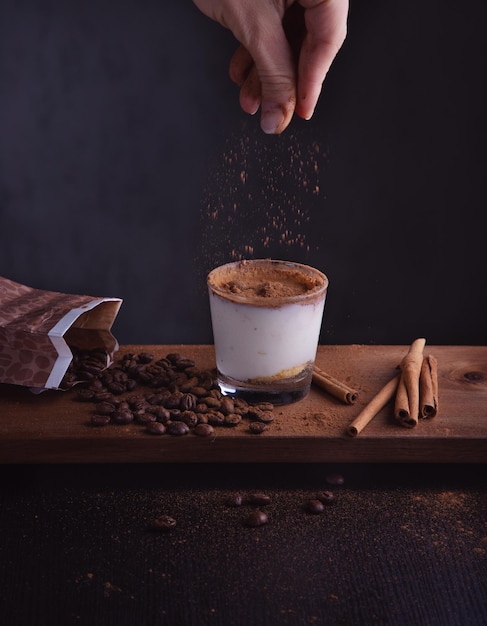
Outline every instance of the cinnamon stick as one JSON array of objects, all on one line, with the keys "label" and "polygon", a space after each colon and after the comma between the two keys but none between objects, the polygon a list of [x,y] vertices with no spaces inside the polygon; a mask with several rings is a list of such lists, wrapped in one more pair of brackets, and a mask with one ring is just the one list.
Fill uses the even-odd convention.
[{"label": "cinnamon stick", "polygon": [[400,364],[401,373],[396,395],[394,414],[395,418],[404,426],[411,428],[417,425],[419,417],[419,384],[421,371],[423,360],[423,352],[426,341],[424,338],[419,338],[412,343],[406,355],[402,360]]},{"label": "cinnamon stick", "polygon": [[431,418],[437,415],[438,409],[438,383],[437,360],[433,355],[427,355],[423,361],[420,376],[420,418]]},{"label": "cinnamon stick", "polygon": [[325,372],[320,368],[315,365],[313,368],[312,379],[313,383],[326,391],[338,399],[347,404],[352,404],[358,399],[358,392],[348,386]]},{"label": "cinnamon stick", "polygon": [[399,373],[385,385],[362,410],[359,414],[347,428],[347,433],[355,438],[365,427],[384,407],[394,396],[401,376]]}]

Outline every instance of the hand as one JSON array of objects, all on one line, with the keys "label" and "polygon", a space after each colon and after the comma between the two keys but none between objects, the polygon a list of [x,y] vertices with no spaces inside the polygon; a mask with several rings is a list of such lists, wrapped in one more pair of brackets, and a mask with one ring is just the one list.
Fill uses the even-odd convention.
[{"label": "hand", "polygon": [[327,73],[346,36],[348,11],[348,0],[193,0],[197,7],[206,15],[231,31],[241,45],[230,61],[230,78],[240,86],[240,104],[245,113],[254,114],[261,108],[261,129],[268,134],[279,134],[288,126],[294,113],[305,119],[312,117]]}]

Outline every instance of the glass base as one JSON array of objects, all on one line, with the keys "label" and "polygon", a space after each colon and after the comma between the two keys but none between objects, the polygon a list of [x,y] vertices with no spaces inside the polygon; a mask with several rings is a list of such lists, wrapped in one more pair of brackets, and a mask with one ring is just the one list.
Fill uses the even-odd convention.
[{"label": "glass base", "polygon": [[311,383],[311,377],[306,377],[306,379],[285,381],[280,381],[274,384],[262,384],[248,383],[234,380],[218,372],[218,384],[222,394],[228,396],[236,398],[240,398],[251,404],[263,402],[269,402],[275,405],[281,405],[290,404],[303,399],[309,394]]}]

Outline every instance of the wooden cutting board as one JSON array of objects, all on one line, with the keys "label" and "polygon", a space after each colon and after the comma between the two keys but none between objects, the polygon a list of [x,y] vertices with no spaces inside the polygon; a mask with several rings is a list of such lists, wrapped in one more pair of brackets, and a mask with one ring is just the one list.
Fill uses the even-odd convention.
[{"label": "wooden cutting board", "polygon": [[[291,405],[275,408],[275,419],[267,431],[260,435],[249,434],[246,421],[234,428],[217,428],[213,438],[202,438],[191,434],[181,437],[148,435],[140,425],[94,427],[89,424],[93,405],[76,401],[76,392],[48,391],[36,396],[24,388],[0,384],[0,463],[114,463],[137,462],[425,462],[477,463],[487,462],[487,347],[443,346],[426,346],[425,353],[437,356],[439,367],[439,413],[435,418],[422,421],[412,430],[395,423],[391,404],[385,407],[355,439],[346,434],[346,428],[381,387],[398,372],[396,368],[409,346],[379,346],[349,345],[345,346],[319,346],[316,365],[360,392],[354,405],[345,405],[314,386],[308,398]],[[175,351],[196,360],[198,366],[212,368],[215,364],[213,346],[172,345],[168,346],[124,346],[119,353],[149,351],[159,358]]]}]

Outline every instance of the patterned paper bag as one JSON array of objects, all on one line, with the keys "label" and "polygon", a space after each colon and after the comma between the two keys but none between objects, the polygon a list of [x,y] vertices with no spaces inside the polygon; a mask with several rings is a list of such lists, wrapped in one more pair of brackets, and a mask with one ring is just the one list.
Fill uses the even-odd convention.
[{"label": "patterned paper bag", "polygon": [[103,351],[106,355],[106,366],[110,365],[118,348],[118,343],[110,331],[122,302],[119,298],[100,298],[84,295],[73,295],[36,289],[17,283],[6,278],[0,277],[0,382],[30,387],[34,390],[67,388],[76,382],[71,374],[69,381],[63,380],[74,358],[73,354],[84,351]]}]

